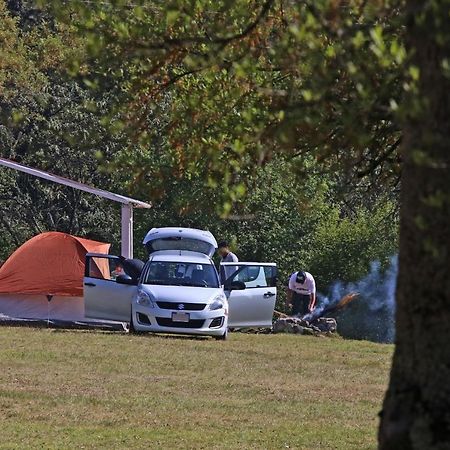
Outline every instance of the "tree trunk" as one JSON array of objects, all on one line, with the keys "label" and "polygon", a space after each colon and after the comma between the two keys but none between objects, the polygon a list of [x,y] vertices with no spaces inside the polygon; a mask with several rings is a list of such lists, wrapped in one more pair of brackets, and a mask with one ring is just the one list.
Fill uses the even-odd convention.
[{"label": "tree trunk", "polygon": [[450,281],[449,259],[450,251],[450,44],[449,0],[436,0],[427,2],[410,1],[407,5],[407,42],[412,65],[420,69],[416,89],[409,92],[403,106],[405,117],[404,130],[400,238],[399,271],[397,287],[396,344],[389,386],[380,416],[379,443],[380,449],[450,449]]}]

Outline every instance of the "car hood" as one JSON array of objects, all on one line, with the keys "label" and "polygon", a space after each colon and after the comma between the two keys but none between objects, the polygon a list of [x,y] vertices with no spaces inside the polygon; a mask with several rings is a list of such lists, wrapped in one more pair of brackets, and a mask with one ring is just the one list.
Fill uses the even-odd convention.
[{"label": "car hood", "polygon": [[183,302],[188,303],[203,303],[207,304],[213,301],[218,295],[223,294],[223,288],[208,288],[200,287],[178,286],[147,285],[146,285],[141,285],[138,287],[149,294],[152,300],[157,301]]}]

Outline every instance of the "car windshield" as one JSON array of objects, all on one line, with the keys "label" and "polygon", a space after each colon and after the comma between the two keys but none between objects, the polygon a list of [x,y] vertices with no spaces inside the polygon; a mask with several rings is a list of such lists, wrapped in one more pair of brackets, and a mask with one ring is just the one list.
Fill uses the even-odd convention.
[{"label": "car windshield", "polygon": [[180,286],[189,286],[215,288],[219,287],[218,277],[215,268],[212,264],[206,264],[159,261],[152,261],[144,272],[144,276],[142,282],[144,284]]}]

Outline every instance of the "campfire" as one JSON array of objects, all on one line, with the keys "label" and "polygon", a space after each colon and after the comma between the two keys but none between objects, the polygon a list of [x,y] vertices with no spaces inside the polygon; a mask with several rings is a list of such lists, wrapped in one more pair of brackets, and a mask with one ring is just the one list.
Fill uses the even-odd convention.
[{"label": "campfire", "polygon": [[302,317],[296,316],[290,316],[275,310],[275,314],[278,318],[273,325],[273,332],[278,333],[283,332],[301,334],[309,334],[313,335],[334,333],[337,329],[337,323],[335,318],[328,316],[334,313],[345,308],[359,296],[359,293],[353,292],[346,295],[336,302],[317,308],[310,313]]}]

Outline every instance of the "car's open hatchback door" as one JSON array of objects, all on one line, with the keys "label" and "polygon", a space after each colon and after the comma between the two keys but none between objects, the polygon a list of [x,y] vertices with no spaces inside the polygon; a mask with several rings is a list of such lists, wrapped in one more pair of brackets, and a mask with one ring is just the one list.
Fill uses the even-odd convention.
[{"label": "car's open hatchback door", "polygon": [[85,317],[91,318],[118,321],[125,322],[129,322],[131,317],[131,302],[137,290],[137,286],[124,284],[116,282],[116,278],[124,273],[121,262],[121,258],[111,255],[87,253],[86,258],[84,286]]},{"label": "car's open hatchback door", "polygon": [[277,276],[277,268],[275,263],[231,262],[231,263],[221,263],[221,272],[228,272],[230,275],[224,283],[225,292],[228,298],[229,306],[229,316],[228,323],[229,327],[271,327],[276,300],[277,290],[276,286]]},{"label": "car's open hatchback door", "polygon": [[217,243],[215,238],[210,232],[196,229],[186,228],[164,227],[166,228],[154,228],[149,231],[144,239],[143,243],[150,254],[156,251],[165,250],[171,250],[192,251],[202,253],[212,257],[217,247]]}]

